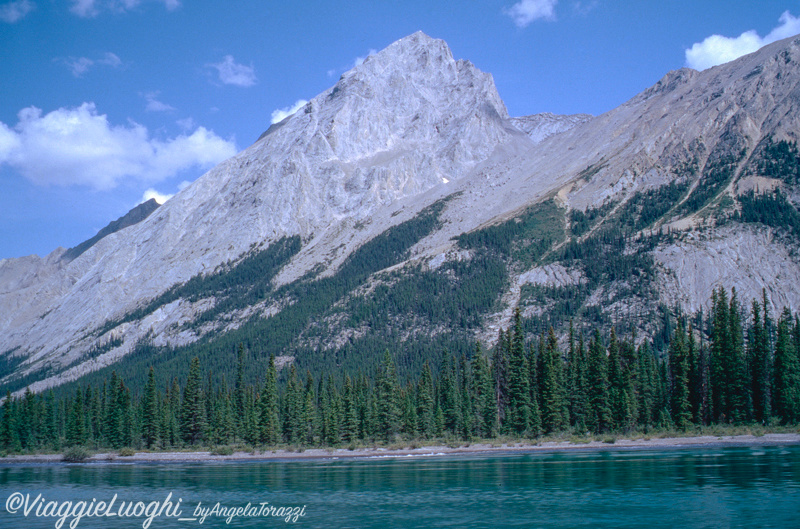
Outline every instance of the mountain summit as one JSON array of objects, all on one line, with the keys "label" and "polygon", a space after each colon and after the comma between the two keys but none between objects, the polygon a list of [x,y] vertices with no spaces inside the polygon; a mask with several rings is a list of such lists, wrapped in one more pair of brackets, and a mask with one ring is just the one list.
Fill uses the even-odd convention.
[{"label": "mountain summit", "polygon": [[238,343],[309,366],[325,360],[339,364],[370,358],[371,351],[402,342],[410,355],[424,347],[471,350],[476,338],[490,344],[517,306],[533,327],[561,326],[572,316],[611,325],[624,315],[640,314],[639,334],[657,333],[653,324],[665,304],[693,311],[706,303],[715,285],[735,286],[743,296],[759,295],[765,285],[775,308],[800,305],[800,270],[793,230],[748,210],[763,190],[781,190],[770,198],[796,214],[797,182],[786,167],[800,166],[796,145],[800,115],[800,41],[788,38],[732,63],[701,72],[679,69],[616,109],[598,117],[539,115],[510,119],[490,75],[453,56],[446,44],[418,31],[371,56],[293,115],[270,127],[252,146],[217,166],[140,222],[106,235],[69,261],[60,249],[49,256],[0,261],[0,353],[6,361],[0,382],[13,391],[30,384],[36,391],[111,365],[140,369],[167,350],[178,357]]}]

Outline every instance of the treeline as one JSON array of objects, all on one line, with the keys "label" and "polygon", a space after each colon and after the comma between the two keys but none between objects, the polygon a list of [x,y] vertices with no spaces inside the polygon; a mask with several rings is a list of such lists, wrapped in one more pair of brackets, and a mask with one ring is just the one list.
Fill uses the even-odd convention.
[{"label": "treeline", "polygon": [[698,424],[795,424],[800,422],[800,320],[786,309],[775,321],[769,312],[767,299],[753,301],[747,314],[733,289],[730,295],[721,288],[714,292],[709,317],[677,318],[667,352],[660,357],[652,352],[651,342],[618,337],[613,329],[605,338],[597,329],[589,336],[577,335],[572,324],[563,348],[552,329],[526,344],[522,318],[517,310],[511,328],[500,332],[498,344],[489,355],[477,347],[471,358],[446,354],[436,370],[427,361],[415,380],[400,381],[393,356],[387,350],[375,372],[355,374],[328,373],[316,380],[309,372],[302,377],[291,364],[285,382],[280,384],[274,355],[258,385],[245,384],[245,348],[239,347],[235,383],[216,382],[195,357],[184,382],[175,379],[159,389],[152,367],[142,394],[135,396],[115,372],[99,386],[88,385],[63,398],[26,392],[20,399],[7,395],[0,413],[0,448],[7,452],[57,450],[67,446],[163,449],[238,443],[259,446],[341,445],[351,443],[444,438],[473,439],[504,435],[529,438],[557,432],[593,433],[620,432],[658,428],[684,430]]}]

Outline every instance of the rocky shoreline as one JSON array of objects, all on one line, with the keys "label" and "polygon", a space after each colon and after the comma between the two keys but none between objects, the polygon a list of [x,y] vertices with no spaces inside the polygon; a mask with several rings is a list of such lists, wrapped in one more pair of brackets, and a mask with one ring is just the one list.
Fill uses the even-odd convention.
[{"label": "rocky shoreline", "polygon": [[[659,438],[615,439],[607,441],[593,440],[585,443],[564,441],[533,444],[528,442],[496,444],[481,443],[467,444],[455,447],[442,445],[393,449],[382,447],[373,447],[352,449],[342,448],[333,449],[313,448],[297,451],[283,449],[247,452],[235,452],[227,456],[205,451],[140,452],[128,456],[122,456],[115,452],[105,452],[93,454],[85,460],[83,464],[104,463],[186,463],[288,460],[396,458],[420,456],[441,456],[487,454],[621,450],[661,450],[665,449],[796,445],[800,445],[800,433],[774,433],[759,436],[749,435],[679,437],[675,438]],[[62,453],[52,454],[15,455],[0,459],[0,465],[26,463],[62,463]]]}]

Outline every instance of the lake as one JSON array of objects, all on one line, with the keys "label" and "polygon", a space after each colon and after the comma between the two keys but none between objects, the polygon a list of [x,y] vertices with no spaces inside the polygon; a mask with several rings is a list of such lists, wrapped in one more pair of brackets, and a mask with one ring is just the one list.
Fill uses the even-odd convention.
[{"label": "lake", "polygon": [[104,528],[284,527],[289,526],[338,528],[489,527],[571,528],[674,527],[687,528],[772,527],[781,528],[800,527],[800,446],[768,446],[654,450],[569,451],[565,452],[326,460],[147,464],[0,464],[0,527],[48,528],[59,527]]}]

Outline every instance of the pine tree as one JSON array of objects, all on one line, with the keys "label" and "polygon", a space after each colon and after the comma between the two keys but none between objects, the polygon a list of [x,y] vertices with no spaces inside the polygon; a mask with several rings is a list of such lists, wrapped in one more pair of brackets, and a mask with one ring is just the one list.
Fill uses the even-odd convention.
[{"label": "pine tree", "polygon": [[343,394],[343,420],[342,436],[345,441],[353,442],[359,438],[359,413],[355,388],[349,375],[346,375],[345,380]]},{"label": "pine tree", "polygon": [[435,402],[432,375],[429,363],[425,361],[417,387],[417,413],[419,428],[419,433],[423,438],[428,439],[433,438],[435,426],[434,422],[435,412]]},{"label": "pine tree", "polygon": [[446,363],[440,377],[441,381],[440,404],[444,418],[444,426],[446,431],[454,435],[458,435],[462,421],[461,411],[461,402],[459,390],[459,374],[456,367],[455,358],[452,356],[447,356]]},{"label": "pine tree", "polygon": [[181,437],[183,441],[191,445],[195,445],[204,438],[206,425],[205,406],[205,401],[201,385],[199,357],[194,357],[191,362],[188,378],[184,389],[180,412],[180,421],[179,425]]},{"label": "pine tree", "polygon": [[609,387],[606,351],[602,344],[599,330],[595,329],[594,335],[590,342],[589,347],[587,367],[588,391],[588,403],[589,407],[586,422],[587,429],[596,433],[608,431],[611,425],[611,416],[608,399],[609,393]]},{"label": "pine tree", "polygon": [[237,363],[236,376],[234,388],[234,407],[236,430],[237,437],[244,438],[245,434],[245,387],[244,380],[245,356],[244,345],[239,342],[237,353]]},{"label": "pine tree", "polygon": [[690,397],[690,360],[683,323],[679,321],[670,343],[668,354],[671,386],[670,397],[670,406],[672,419],[676,427],[685,431],[690,425],[692,417]]},{"label": "pine tree", "polygon": [[531,427],[531,397],[530,372],[528,358],[525,352],[524,339],[519,308],[514,311],[514,323],[510,346],[508,368],[508,406],[505,429],[508,433],[520,435],[525,434]]},{"label": "pine tree", "polygon": [[141,404],[142,410],[142,440],[146,448],[151,448],[157,443],[159,435],[158,432],[158,414],[156,388],[154,369],[151,365],[148,375],[148,378],[145,386]]},{"label": "pine tree", "polygon": [[495,400],[497,423],[493,429],[498,432],[506,422],[506,416],[508,405],[508,374],[509,366],[508,353],[509,347],[505,332],[501,328],[499,332],[498,342],[495,347],[492,367],[494,376]]},{"label": "pine tree", "polygon": [[303,391],[297,376],[296,367],[292,363],[290,370],[286,391],[284,419],[284,431],[287,441],[291,443],[295,443],[300,441],[302,437],[302,421]]},{"label": "pine tree", "polygon": [[275,356],[271,353],[266,376],[265,384],[261,394],[260,403],[260,439],[262,443],[269,445],[275,445],[281,437],[281,431],[278,410],[277,370],[275,364]]},{"label": "pine tree", "polygon": [[542,361],[541,394],[541,412],[542,426],[545,432],[554,432],[563,429],[566,425],[566,398],[563,371],[563,363],[559,352],[554,329],[550,327]]},{"label": "pine tree", "polygon": [[[775,380],[773,393],[774,399],[774,413],[785,424],[793,424],[800,420],[800,362],[798,358],[796,344],[790,328],[791,318],[790,312],[786,308],[778,323],[775,347],[775,359],[774,364]],[[795,324],[795,337],[797,333],[797,324]]]},{"label": "pine tree", "polygon": [[479,344],[476,346],[476,352],[473,358],[473,391],[475,426],[474,431],[478,436],[486,438],[491,437],[495,434],[496,414],[495,392],[490,368]]},{"label": "pine tree", "polygon": [[771,386],[772,362],[771,347],[769,335],[769,329],[771,325],[765,289],[763,292],[764,300],[763,308],[757,300],[753,300],[751,312],[752,321],[748,338],[748,356],[752,398],[753,412],[755,420],[763,424],[769,422],[771,414]]},{"label": "pine tree", "polygon": [[740,424],[752,418],[752,405],[751,386],[748,381],[741,310],[735,288],[731,292],[729,313],[730,359],[731,368],[729,374],[731,381],[730,389],[731,415],[733,422]]},{"label": "pine tree", "polygon": [[387,440],[392,439],[399,430],[400,422],[400,408],[398,399],[399,385],[397,377],[395,364],[387,348],[376,379],[377,411],[377,424],[378,434],[383,438]]}]

